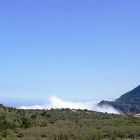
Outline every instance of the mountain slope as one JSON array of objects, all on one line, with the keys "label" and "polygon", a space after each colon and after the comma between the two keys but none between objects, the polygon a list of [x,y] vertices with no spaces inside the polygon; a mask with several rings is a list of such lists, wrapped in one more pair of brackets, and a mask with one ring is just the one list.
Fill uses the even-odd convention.
[{"label": "mountain slope", "polygon": [[130,103],[134,104],[132,103],[136,104],[140,104],[140,85],[131,91],[123,95],[118,99],[116,101],[118,102],[123,102]]},{"label": "mountain slope", "polygon": [[134,89],[131,91],[130,91],[123,95],[119,98],[114,101],[101,101],[98,105],[102,106],[105,105],[110,105],[112,106],[116,109],[124,113],[128,113],[131,114],[136,113],[140,113],[140,85]]}]

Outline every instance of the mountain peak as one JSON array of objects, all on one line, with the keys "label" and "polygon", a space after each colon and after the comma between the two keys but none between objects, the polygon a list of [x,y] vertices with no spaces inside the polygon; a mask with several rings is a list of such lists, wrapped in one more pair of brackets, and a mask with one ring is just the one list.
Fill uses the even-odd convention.
[{"label": "mountain peak", "polygon": [[114,101],[110,102],[111,101],[103,101],[98,104],[101,105],[110,105],[119,110],[122,112],[129,113],[140,113],[140,85],[138,86],[132,90],[124,94],[119,98]]},{"label": "mountain peak", "polygon": [[140,85],[138,86],[132,90],[126,93],[116,100],[117,101],[123,101],[131,103],[132,101],[132,103],[135,102],[135,103],[138,102],[140,103]]},{"label": "mountain peak", "polygon": [[132,90],[140,90],[140,85],[138,86]]}]

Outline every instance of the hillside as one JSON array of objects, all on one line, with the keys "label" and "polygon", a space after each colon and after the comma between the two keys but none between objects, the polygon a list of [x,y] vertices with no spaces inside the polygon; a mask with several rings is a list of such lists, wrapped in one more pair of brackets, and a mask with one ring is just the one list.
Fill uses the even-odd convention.
[{"label": "hillside", "polygon": [[140,86],[137,87],[131,91],[130,91],[123,95],[119,98],[114,101],[101,101],[99,104],[100,106],[105,105],[110,105],[117,109],[118,110],[124,113],[134,114],[136,113],[140,113]]},{"label": "hillside", "polygon": [[62,109],[40,110],[20,110],[12,108],[5,107],[2,105],[0,105],[0,140],[119,140],[125,138],[127,138],[127,140],[135,139],[136,138],[140,139],[140,119],[129,115],[117,115],[113,114],[101,113],[85,110],[78,110]]},{"label": "hillside", "polygon": [[[58,109],[44,110],[24,110],[6,107],[1,104],[0,107],[0,140],[124,140],[132,140],[136,139],[136,140],[140,139],[140,119],[139,114],[128,114],[130,115],[122,114],[119,115],[103,113],[93,111],[85,110]],[[140,85],[131,91],[123,95],[119,98],[113,102],[103,101],[99,103],[100,106],[108,104],[123,112],[130,113],[136,113],[140,112]]]}]

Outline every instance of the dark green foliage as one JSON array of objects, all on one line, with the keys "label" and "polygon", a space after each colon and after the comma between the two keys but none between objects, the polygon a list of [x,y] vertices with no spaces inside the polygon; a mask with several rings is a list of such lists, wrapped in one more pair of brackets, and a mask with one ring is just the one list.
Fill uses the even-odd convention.
[{"label": "dark green foliage", "polygon": [[35,120],[37,117],[36,113],[35,115],[34,113],[32,116],[31,114],[31,119]]},{"label": "dark green foliage", "polygon": [[27,118],[23,118],[25,117],[21,118],[21,127],[23,128],[27,128],[31,127],[31,121]]}]

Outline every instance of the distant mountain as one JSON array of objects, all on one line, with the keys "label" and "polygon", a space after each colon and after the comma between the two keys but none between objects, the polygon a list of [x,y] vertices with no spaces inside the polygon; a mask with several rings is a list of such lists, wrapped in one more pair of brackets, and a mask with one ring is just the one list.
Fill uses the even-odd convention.
[{"label": "distant mountain", "polygon": [[114,101],[102,101],[97,105],[101,106],[105,105],[109,105],[113,106],[113,107],[121,112],[126,113],[132,114],[136,113],[140,113],[140,84],[139,86],[123,95],[119,98]]}]

